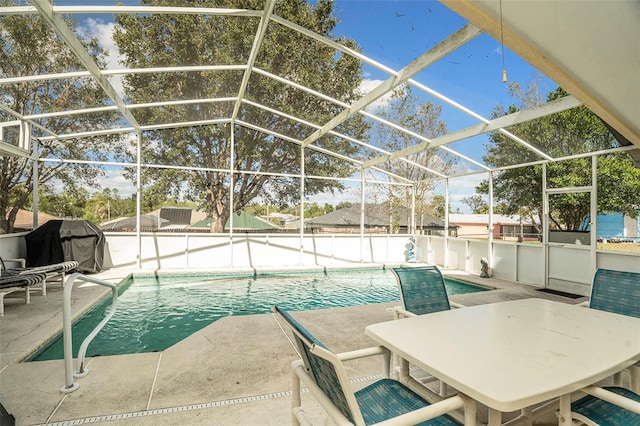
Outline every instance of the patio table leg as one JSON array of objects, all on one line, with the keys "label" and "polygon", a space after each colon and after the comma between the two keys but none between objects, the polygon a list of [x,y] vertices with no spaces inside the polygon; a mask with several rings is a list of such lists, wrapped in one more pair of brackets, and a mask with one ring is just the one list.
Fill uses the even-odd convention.
[{"label": "patio table leg", "polygon": [[559,404],[559,411],[558,422],[559,426],[568,426],[572,424],[571,415],[571,394],[567,394],[560,397]]},{"label": "patio table leg", "polygon": [[490,408],[488,412],[488,421],[487,426],[500,426],[502,423],[502,413],[499,411]]},{"label": "patio table leg", "polygon": [[630,367],[629,372],[630,370],[630,388],[633,392],[638,393],[640,394],[640,363],[636,363],[635,365]]},{"label": "patio table leg", "polygon": [[399,357],[400,358],[399,367],[399,379],[401,382],[406,384],[409,378],[409,362],[403,358]]}]

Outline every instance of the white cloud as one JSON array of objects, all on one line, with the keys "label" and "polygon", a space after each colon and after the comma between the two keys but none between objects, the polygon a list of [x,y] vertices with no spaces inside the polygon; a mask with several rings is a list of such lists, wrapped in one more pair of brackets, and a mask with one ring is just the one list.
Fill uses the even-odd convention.
[{"label": "white cloud", "polygon": [[[123,169],[116,167],[112,168],[108,167],[105,171],[105,176],[99,180],[103,188],[117,189],[121,198],[127,198],[136,193],[136,188],[133,182],[124,178],[123,173]],[[92,192],[96,190],[93,188]]]},{"label": "white cloud", "polygon": [[[376,80],[364,79],[361,83],[358,89],[360,93],[364,95],[364,94],[368,93],[383,82],[383,80],[374,79]],[[372,112],[374,112],[386,106],[389,102],[391,95],[392,94],[388,93],[383,96],[379,98],[367,107],[366,109]]]},{"label": "white cloud", "polygon": [[487,179],[487,175],[484,173],[474,175],[470,175],[458,178],[451,178],[449,181],[449,200],[453,211],[459,210],[463,213],[471,213],[470,207],[462,202],[462,199],[476,194],[475,187],[480,184],[483,180]]},{"label": "white cloud", "polygon": [[[102,19],[86,18],[84,25],[78,26],[78,32],[81,36],[88,37],[96,37],[102,47],[107,52],[106,61],[108,69],[116,69],[121,68],[119,61],[121,57],[119,50],[113,38],[113,33],[117,25],[112,22],[106,22]],[[122,97],[124,96],[124,90],[122,82],[122,76],[118,75],[109,78],[111,83],[118,94]]]}]

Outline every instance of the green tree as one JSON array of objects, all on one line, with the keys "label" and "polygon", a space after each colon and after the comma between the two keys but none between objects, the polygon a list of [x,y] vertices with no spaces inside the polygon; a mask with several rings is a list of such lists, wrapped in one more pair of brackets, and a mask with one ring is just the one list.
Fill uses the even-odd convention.
[{"label": "green tree", "polygon": [[[20,16],[8,14],[0,16],[0,75],[13,77],[52,74],[78,70],[82,68],[74,53],[70,51],[44,19],[37,14]],[[0,102],[13,111],[25,116],[47,112],[53,112],[107,105],[110,101],[93,79],[76,77],[67,79],[47,79],[0,86]],[[2,156],[0,160],[0,233],[12,233],[17,211],[31,205],[34,177],[33,167],[29,158]],[[58,162],[37,162],[39,188],[42,194],[52,196],[64,188],[63,198],[81,198],[83,187],[95,185],[103,172],[102,168],[80,163]],[[39,156],[81,160],[106,160],[108,153],[120,149],[113,143],[118,137],[99,137],[39,142]],[[107,112],[93,115],[49,117],[35,120],[38,124],[45,126],[53,132],[63,134],[111,127],[118,117],[114,112]],[[104,54],[96,39],[88,38],[80,40],[99,66],[104,66]],[[0,111],[0,123],[16,120],[7,111]],[[49,136],[33,125],[31,137]],[[78,211],[57,208],[60,214],[76,216]],[[17,2],[2,0],[0,4],[4,6],[16,6]],[[65,22],[74,29],[77,22],[68,17]]]},{"label": "green tree", "polygon": [[[619,144],[600,119],[583,105],[563,112],[514,126],[511,131],[553,157],[560,157],[617,147]],[[624,152],[599,156],[598,165],[598,212],[621,212],[637,218],[637,209],[640,204],[640,170],[634,167],[630,157]],[[543,208],[542,185],[542,165],[536,165],[503,170],[493,174],[494,198],[503,208],[504,215],[525,212],[536,226],[540,227]],[[550,197],[550,220],[559,230],[580,230],[590,210],[588,193],[572,193]],[[591,158],[581,158],[547,163],[547,185],[552,188],[591,186]],[[539,160],[534,153],[500,133],[491,134],[484,160],[488,166],[498,167]],[[511,94],[519,100],[519,105],[511,105],[507,108],[496,107],[492,116],[496,117],[539,104],[538,86],[534,80],[525,91],[513,82],[510,87]],[[559,87],[547,95],[548,102],[566,95],[566,92]],[[488,193],[488,181],[484,181],[475,189],[479,193]]]},{"label": "green tree", "polygon": [[39,204],[39,210],[52,215],[64,218],[78,219],[83,217],[89,194],[85,188],[79,188],[75,194],[64,192],[52,194],[41,193],[38,200]]},{"label": "green tree", "polygon": [[346,202],[344,201],[339,203],[335,206],[335,210],[343,209],[344,208],[348,208],[353,206],[353,203],[349,202]]},{"label": "green tree", "polygon": [[135,195],[125,198],[121,198],[119,191],[115,188],[105,188],[100,192],[96,192],[92,194],[87,202],[83,218],[98,224],[114,219],[124,217],[129,217],[136,214],[136,202]]},{"label": "green tree", "polygon": [[460,201],[470,207],[473,214],[484,214],[488,213],[489,209],[488,203],[484,199],[481,195],[477,194],[471,196],[463,197]]},{"label": "green tree", "polygon": [[313,202],[313,203],[305,205],[304,216],[306,218],[312,218],[322,216],[332,211],[333,211],[333,206],[327,203],[326,202],[324,206],[320,206],[317,202]]},{"label": "green tree", "polygon": [[[429,101],[424,102],[419,96],[414,93],[410,85],[402,85],[393,91],[388,103],[381,110],[379,116],[424,137],[431,139],[445,134],[447,130],[445,122],[441,119],[442,107]],[[407,178],[417,183],[415,187],[415,211],[418,216],[429,212],[427,200],[437,182],[428,180],[437,176],[423,167],[446,174],[450,171],[455,161],[454,157],[436,148],[430,148],[411,155],[407,158],[414,163],[401,160],[394,160],[387,165],[387,169],[393,173]],[[391,152],[406,148],[421,142],[418,138],[387,125],[377,124],[371,130],[372,138],[382,148]],[[411,186],[381,185],[379,190],[387,194],[390,224],[392,230],[397,219],[392,218],[392,212],[398,207],[407,208],[411,203]],[[389,178],[390,182],[395,182],[395,178]]]},{"label": "green tree", "polygon": [[[221,232],[230,212],[238,211],[257,197],[267,197],[280,206],[299,199],[300,178],[274,177],[262,172],[300,173],[301,150],[299,146],[244,126],[200,125],[145,132],[144,162],[170,166],[187,167],[189,171],[158,169],[144,171],[143,184],[157,186],[167,192],[174,191],[199,202],[212,218],[211,232]],[[122,15],[116,17],[119,28],[114,35],[126,66],[134,68],[222,64],[246,64],[260,19],[228,16],[188,15]],[[269,26],[254,66],[350,104],[357,98],[362,69],[360,62],[349,55],[337,55],[335,50],[274,23]],[[238,95],[244,70],[133,74],[126,77],[124,86],[132,102],[184,99],[202,99]],[[342,111],[338,106],[276,81],[253,73],[247,89],[248,97],[271,108],[321,124]],[[332,0],[320,0],[314,5],[298,0],[279,1],[274,13],[333,40],[331,33],[336,24]],[[230,117],[234,107],[234,102],[204,102],[181,106],[135,110],[142,122],[194,121]],[[245,103],[238,112],[238,119],[301,140],[314,129]],[[305,173],[311,175],[346,177],[353,173],[353,166],[340,159],[305,148]],[[328,134],[314,144],[353,157],[360,148]],[[258,0],[200,0],[198,6],[261,9],[263,2]],[[344,188],[337,180],[307,179],[305,183],[305,195]],[[338,130],[360,139],[366,129],[363,119],[356,117]],[[146,0],[146,5],[193,5],[192,1]],[[358,48],[352,40],[338,40],[350,47]],[[159,175],[171,172],[172,178],[162,180]],[[231,165],[234,171],[232,186],[228,170]],[[235,195],[230,206],[230,191]],[[233,157],[231,147],[233,130]]]},{"label": "green tree", "polygon": [[[432,215],[437,218],[444,219],[445,215],[445,207],[446,201],[444,196],[438,195],[434,195],[431,200],[427,205],[426,213]],[[451,207],[449,204],[449,210]]]}]

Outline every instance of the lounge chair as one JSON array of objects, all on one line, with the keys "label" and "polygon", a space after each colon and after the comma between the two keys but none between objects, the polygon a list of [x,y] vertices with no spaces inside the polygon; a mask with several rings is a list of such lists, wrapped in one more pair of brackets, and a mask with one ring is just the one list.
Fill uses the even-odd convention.
[{"label": "lounge chair", "polygon": [[627,389],[619,387],[603,387],[589,386],[581,391],[589,394],[581,398],[571,404],[571,418],[582,422],[589,426],[597,426],[601,425],[618,426],[640,425],[640,395]]},{"label": "lounge chair", "polygon": [[[320,404],[335,423],[341,425],[369,425],[392,420],[397,425],[456,425],[459,424],[446,414],[465,407],[465,424],[475,424],[475,403],[464,395],[457,395],[432,404],[401,383],[388,377],[390,354],[386,348],[380,347],[367,348],[340,354],[335,354],[303,327],[288,313],[273,306],[273,311],[278,319],[287,324],[293,333],[296,346],[302,359],[292,362],[292,425],[309,424],[302,407],[300,382],[304,383],[311,394]],[[342,361],[362,358],[374,355],[383,355],[385,363],[384,378],[353,392]]]},{"label": "lounge chair", "polygon": [[[451,309],[451,307],[460,308],[465,306],[450,301],[447,294],[443,275],[437,266],[422,266],[420,267],[404,267],[391,269],[397,281],[402,306],[390,308],[394,315],[394,319],[427,314]],[[394,353],[393,370],[394,378],[399,368],[399,362]],[[440,395],[444,396],[447,392],[446,384],[440,383]],[[424,383],[436,381],[431,375],[420,379]]]},{"label": "lounge chair", "polygon": [[[26,267],[26,263],[24,259],[4,259],[0,258],[1,275],[14,275],[40,273],[46,273],[46,278],[39,289],[42,291],[42,295],[46,295],[47,287],[47,283],[58,281],[63,288],[66,274],[76,269],[79,265],[77,261],[67,261],[48,265],[32,267]],[[4,261],[9,262],[19,263],[21,267],[7,268]]]},{"label": "lounge chair", "polygon": [[25,295],[25,303],[30,303],[30,287],[42,283],[46,280],[46,273],[23,273],[25,274],[13,275],[0,275],[0,316],[4,316],[4,297],[7,295],[15,292],[24,291]]},{"label": "lounge chair", "polygon": [[[591,308],[634,317],[640,318],[640,273],[602,269],[598,269],[595,274],[593,280],[590,298],[588,302],[583,304]],[[630,368],[630,389],[636,393],[640,393],[640,362],[635,364],[636,368]],[[619,373],[614,376],[614,384],[621,387],[622,381],[622,375]]]}]

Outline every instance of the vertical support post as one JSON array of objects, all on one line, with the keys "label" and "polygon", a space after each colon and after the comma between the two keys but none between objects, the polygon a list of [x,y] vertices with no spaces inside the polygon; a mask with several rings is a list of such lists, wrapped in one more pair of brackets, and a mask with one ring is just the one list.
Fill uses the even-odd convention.
[{"label": "vertical support post", "polygon": [[444,268],[448,267],[448,247],[449,231],[448,233],[449,227],[449,179],[445,178],[444,182],[445,198],[444,221],[445,230],[444,235],[444,255],[443,266]]},{"label": "vertical support post", "polygon": [[360,213],[360,262],[363,263],[364,261],[364,242],[365,220],[365,170],[363,166],[361,169],[361,182]]},{"label": "vertical support post", "polygon": [[598,156],[592,156],[592,188],[590,194],[590,216],[591,220],[590,235],[590,249],[592,276],[596,271],[598,267],[597,262],[597,231],[598,233],[597,220],[598,211],[597,204],[598,200],[597,185],[597,176]]},{"label": "vertical support post", "polygon": [[543,163],[542,172],[542,187],[543,205],[542,224],[543,234],[542,239],[544,250],[544,288],[548,288],[549,284],[548,278],[549,272],[548,264],[549,254],[549,241],[548,237],[549,233],[549,202],[547,188],[547,174],[546,163]]},{"label": "vertical support post", "polygon": [[[32,229],[36,229],[39,225],[38,221],[39,209],[38,199],[39,185],[39,172],[38,165],[39,153],[38,140],[34,138],[31,142],[31,150],[32,172],[33,177],[32,180],[32,193],[33,215],[32,221],[33,227]],[[27,141],[24,146],[28,143],[30,136],[30,124],[21,121],[20,130],[21,128],[21,133],[20,137],[23,138]]]},{"label": "vertical support post", "polygon": [[300,213],[299,211],[300,219],[300,225],[299,234],[300,238],[299,242],[300,248],[299,256],[300,258],[299,263],[302,267],[304,259],[304,204],[305,182],[304,184],[305,176],[305,155],[304,146],[301,146],[300,165],[301,172],[300,177]]},{"label": "vertical support post", "polygon": [[[234,171],[235,141],[235,125],[232,121],[230,125],[230,146],[229,169],[229,221],[230,225],[229,232],[229,245],[230,261],[231,267],[234,267],[234,246],[233,241],[234,223],[234,189],[235,185],[234,180]],[[224,231],[224,223],[223,225],[223,233]]]},{"label": "vertical support post", "polygon": [[549,195],[547,192],[547,164],[542,162],[542,244],[544,247],[544,288],[549,288]]},{"label": "vertical support post", "polygon": [[492,254],[493,250],[493,209],[494,203],[493,188],[493,174],[490,170],[488,173],[489,199],[488,229],[488,236],[487,259],[490,273],[488,274],[493,276],[493,258]]},{"label": "vertical support post", "polygon": [[411,215],[410,222],[408,225],[410,228],[409,233],[413,235],[417,234],[416,233],[415,214],[416,190],[415,183],[411,185],[412,192],[411,190]]},{"label": "vertical support post", "polygon": [[141,264],[142,248],[140,219],[141,211],[141,191],[142,187],[141,180],[141,152],[142,134],[140,130],[137,131],[136,164],[136,232],[137,250],[136,263],[137,269],[141,269]]}]

